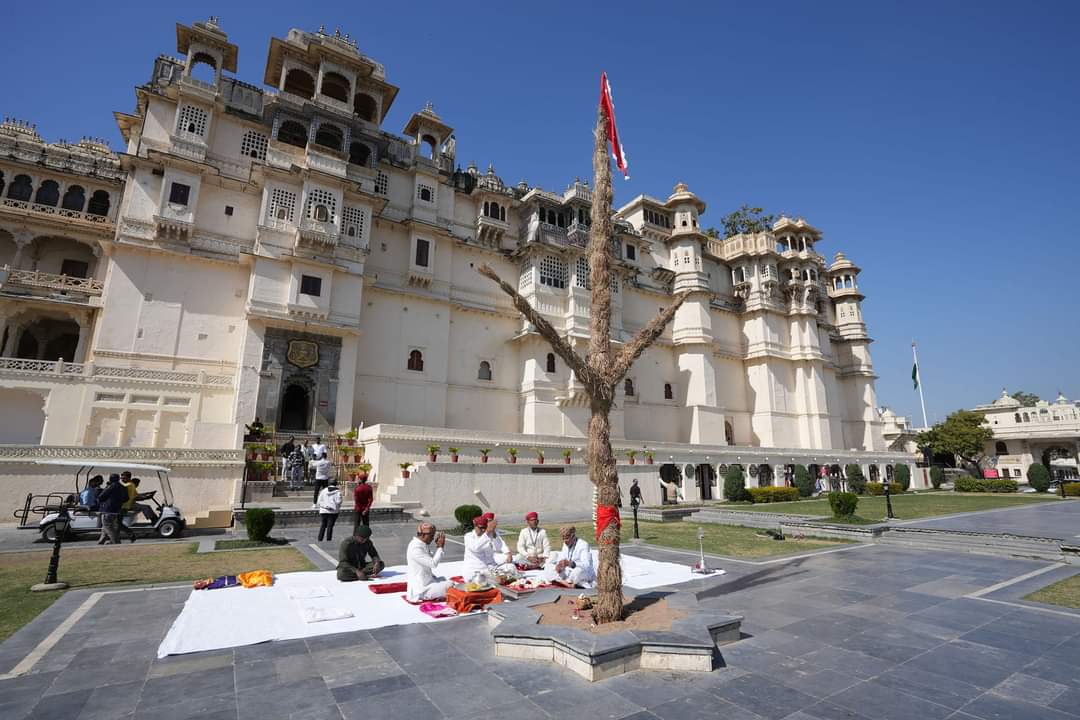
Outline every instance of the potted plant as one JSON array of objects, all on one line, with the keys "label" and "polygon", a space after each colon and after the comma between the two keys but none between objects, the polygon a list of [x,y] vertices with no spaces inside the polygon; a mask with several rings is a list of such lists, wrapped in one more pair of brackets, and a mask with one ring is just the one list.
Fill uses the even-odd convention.
[{"label": "potted plant", "polygon": [[264,443],[259,446],[258,455],[258,459],[265,462],[271,459],[274,448],[273,445],[269,443]]},{"label": "potted plant", "polygon": [[654,461],[654,451],[647,449],[644,450],[645,460],[646,465],[652,465]]},{"label": "potted plant", "polygon": [[488,456],[490,452],[490,448],[480,448],[479,450],[481,463],[483,464],[488,462]]},{"label": "potted plant", "polygon": [[358,446],[354,453],[353,459],[354,463],[359,463],[363,461],[364,456],[365,452],[363,446]]},{"label": "potted plant", "polygon": [[273,468],[273,463],[264,461],[255,463],[256,476],[259,481],[267,481]]},{"label": "potted plant", "polygon": [[544,464],[544,451],[539,448],[533,448],[533,450],[537,456],[537,464]]},{"label": "potted plant", "polygon": [[428,461],[433,463],[437,461],[437,456],[440,450],[441,449],[439,445],[428,445],[426,448],[428,455]]},{"label": "potted plant", "polygon": [[370,463],[362,463],[357,466],[357,471],[355,474],[355,479],[359,481],[360,480],[364,480],[368,478],[371,467]]},{"label": "potted plant", "polygon": [[516,464],[516,462],[518,451],[515,447],[508,447],[507,450],[508,462],[512,464]]},{"label": "potted plant", "polygon": [[401,470],[401,476],[403,479],[407,479],[410,477],[410,473],[409,469],[413,464],[409,462],[398,463]]},{"label": "potted plant", "polygon": [[636,456],[638,451],[634,450],[626,450],[624,454],[628,457],[628,461],[630,465],[634,465]]},{"label": "potted plant", "polygon": [[572,451],[573,450],[569,449],[562,450],[562,455],[564,459],[564,464],[571,464]]},{"label": "potted plant", "polygon": [[358,433],[356,429],[351,428],[341,436],[344,440],[344,444],[348,446],[352,446],[354,445],[358,435]]},{"label": "potted plant", "polygon": [[453,447],[449,447],[448,449],[451,455],[451,459],[452,463],[457,463],[459,458],[459,448]]}]

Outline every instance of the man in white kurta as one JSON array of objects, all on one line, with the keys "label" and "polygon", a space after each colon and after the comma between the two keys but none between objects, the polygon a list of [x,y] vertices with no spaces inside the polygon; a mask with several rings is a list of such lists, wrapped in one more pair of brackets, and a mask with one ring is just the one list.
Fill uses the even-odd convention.
[{"label": "man in white kurta", "polygon": [[514,563],[536,566],[543,565],[552,552],[546,530],[539,527],[539,521],[537,512],[529,512],[525,517],[528,525],[520,531],[517,542],[517,553],[514,557]]},{"label": "man in white kurta", "polygon": [[[442,560],[445,534],[440,532],[436,536],[436,528],[432,523],[420,523],[416,536],[409,543],[406,554],[407,566],[407,597],[409,601],[416,602],[445,599],[449,587],[451,582],[435,575],[434,571]],[[434,553],[430,552],[432,541],[436,546]]]},{"label": "man in white kurta", "polygon": [[464,557],[466,576],[470,578],[473,574],[491,569],[503,563],[512,562],[512,555],[504,540],[497,533],[497,523],[491,513],[474,519],[474,531],[465,534],[463,539],[465,547]]},{"label": "man in white kurta", "polygon": [[544,576],[548,581],[557,580],[570,583],[577,587],[590,588],[595,585],[596,576],[592,553],[588,543],[576,536],[576,528],[569,526],[560,529],[560,535],[564,545],[561,550],[552,554],[549,558],[544,570]]}]

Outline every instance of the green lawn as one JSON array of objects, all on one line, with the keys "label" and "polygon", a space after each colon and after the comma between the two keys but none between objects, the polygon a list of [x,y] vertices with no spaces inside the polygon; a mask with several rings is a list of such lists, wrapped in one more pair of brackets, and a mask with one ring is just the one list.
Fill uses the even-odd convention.
[{"label": "green lawn", "polygon": [[1078,574],[1045,587],[1028,595],[1024,599],[1032,601],[1063,606],[1073,608],[1080,608],[1080,574]]},{"label": "green lawn", "polygon": [[[683,522],[661,523],[639,521],[640,539],[646,543],[670,548],[697,551],[699,547],[696,530],[700,527],[705,531],[704,546],[706,553],[728,557],[756,559],[796,553],[848,544],[847,541],[810,538],[791,538],[781,541],[765,536],[762,530],[748,527]],[[578,534],[594,545],[592,520],[572,522],[577,528]],[[622,530],[622,542],[624,547],[628,546],[633,536],[633,518],[623,517]],[[513,545],[520,530],[519,526],[500,526],[500,530],[505,534],[508,545]],[[548,531],[554,549],[561,544],[558,538],[558,528],[550,527]]]},{"label": "green lawn", "polygon": [[[1043,494],[1008,495],[1000,494],[959,494],[949,491],[908,493],[891,496],[895,518],[905,520],[1001,508],[1055,500],[1054,496]],[[832,514],[827,497],[781,503],[741,504],[716,503],[712,507],[754,512],[773,512],[828,517]],[[859,496],[857,512],[861,517],[873,520],[885,518],[886,505],[884,496]]]},{"label": "green lawn", "polygon": [[[133,584],[191,581],[201,578],[264,569],[276,572],[284,572],[316,569],[308,559],[293,548],[196,554],[197,542],[135,546],[87,548],[70,548],[62,551],[58,577],[75,589],[99,586],[112,587]],[[40,551],[0,553],[0,643],[47,608],[61,596],[61,592],[32,593],[29,586],[44,581],[51,553]]]}]

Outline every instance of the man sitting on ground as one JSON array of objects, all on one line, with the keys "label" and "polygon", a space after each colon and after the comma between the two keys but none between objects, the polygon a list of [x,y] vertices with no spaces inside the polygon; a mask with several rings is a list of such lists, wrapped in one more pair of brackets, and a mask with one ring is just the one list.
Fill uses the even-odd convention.
[{"label": "man sitting on ground", "polygon": [[514,558],[505,542],[497,533],[497,522],[493,514],[488,513],[474,519],[474,531],[465,534],[463,539],[465,547],[465,562],[466,576],[491,569],[501,564],[512,562]]},{"label": "man sitting on ground", "polygon": [[538,513],[530,512],[525,515],[527,526],[520,531],[517,543],[517,553],[514,557],[514,562],[531,567],[541,567],[546,561],[551,552],[550,543],[546,531],[539,527]]},{"label": "man sitting on ground", "polygon": [[[440,532],[436,535],[436,528],[432,523],[424,522],[418,526],[417,534],[410,542],[407,548],[407,599],[411,602],[444,600],[451,582],[442,577],[435,576],[434,571],[442,560],[446,534]],[[433,554],[430,548],[433,541],[436,547]]]},{"label": "man sitting on ground", "polygon": [[595,570],[591,550],[586,542],[576,536],[576,528],[572,526],[567,526],[560,529],[560,535],[564,545],[561,550],[551,555],[545,568],[545,578],[549,581],[557,580],[579,587],[587,588],[595,585]]},{"label": "man sitting on ground", "polygon": [[379,556],[378,552],[370,540],[372,532],[368,526],[358,526],[354,531],[353,535],[342,542],[339,549],[339,562],[337,568],[337,579],[342,582],[366,581],[376,576],[384,569],[385,565]]}]

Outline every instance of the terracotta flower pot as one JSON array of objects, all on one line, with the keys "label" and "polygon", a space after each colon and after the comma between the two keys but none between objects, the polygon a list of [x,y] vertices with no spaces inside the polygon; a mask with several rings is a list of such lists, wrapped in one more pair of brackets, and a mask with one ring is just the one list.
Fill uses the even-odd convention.
[{"label": "terracotta flower pot", "polygon": [[545,458],[541,456],[542,457],[538,457],[537,462],[539,464],[544,464],[544,462]]},{"label": "terracotta flower pot", "polygon": [[408,479],[410,476],[410,471],[406,470],[402,470],[401,473],[401,477],[404,479]]},{"label": "terracotta flower pot", "polygon": [[629,463],[630,465],[634,465],[636,461],[634,457],[630,457],[629,459]]},{"label": "terracotta flower pot", "polygon": [[511,464],[516,464],[517,459],[516,456],[510,456],[507,461]]},{"label": "terracotta flower pot", "polygon": [[564,460],[564,464],[569,465],[571,464],[571,457],[565,457]]},{"label": "terracotta flower pot", "polygon": [[453,463],[457,463],[459,459],[459,457],[456,453],[451,455],[451,460]]},{"label": "terracotta flower pot", "polygon": [[429,454],[428,457],[428,461],[434,464],[437,460],[437,455],[435,454]]},{"label": "terracotta flower pot", "polygon": [[482,455],[480,459],[481,464],[486,464],[488,461],[488,456],[486,455]]},{"label": "terracotta flower pot", "polygon": [[645,464],[650,465],[654,464],[653,458],[651,457],[646,457]]},{"label": "terracotta flower pot", "polygon": [[363,460],[363,455],[361,454],[355,454],[354,457],[354,461],[355,463],[359,463]]}]

